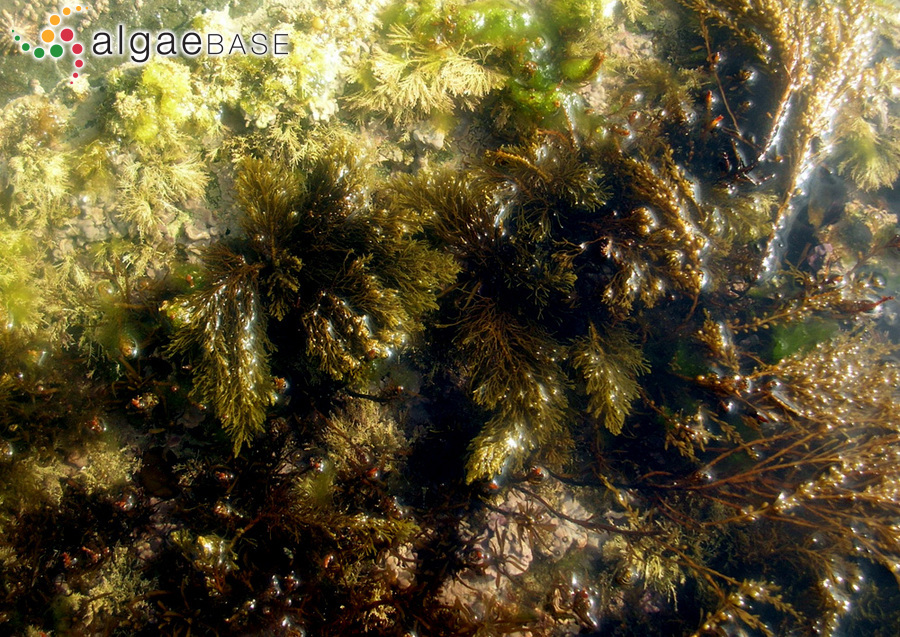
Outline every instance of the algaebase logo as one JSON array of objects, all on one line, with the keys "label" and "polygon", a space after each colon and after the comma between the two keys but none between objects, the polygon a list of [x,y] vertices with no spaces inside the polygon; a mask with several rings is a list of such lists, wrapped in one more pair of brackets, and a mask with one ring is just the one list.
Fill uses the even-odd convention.
[{"label": "algaebase logo", "polygon": [[[253,33],[249,37],[237,32],[228,36],[221,33],[189,31],[179,36],[171,31],[166,30],[156,33],[139,30],[129,34],[124,25],[119,24],[114,33],[102,30],[93,33],[91,54],[99,57],[128,55],[133,62],[143,64],[154,54],[165,57],[180,55],[191,58],[204,53],[209,56],[229,55],[288,56],[290,51],[289,34],[285,32],[265,33]],[[75,29],[62,25],[63,17],[74,14],[70,7],[64,7],[59,13],[50,15],[49,24],[40,34],[41,43],[34,44],[23,40],[23,36],[12,29],[14,41],[20,42],[21,50],[40,60],[48,55],[53,58],[61,58],[66,55],[66,46],[71,54],[76,71],[71,74],[76,79],[85,63],[81,56],[87,52],[85,46],[75,40]],[[77,5],[74,11],[81,12],[85,7]]]},{"label": "algaebase logo", "polygon": [[[49,25],[41,31],[40,37],[41,43],[34,43],[23,41],[23,36],[12,31],[14,40],[20,43],[22,52],[31,53],[36,59],[41,59],[48,55],[53,58],[62,58],[66,53],[66,46],[74,59],[74,68],[81,69],[84,65],[84,60],[80,57],[84,52],[84,46],[75,40],[75,31],[69,27],[62,26],[63,18],[58,14],[52,14],[49,18]],[[63,16],[70,16],[74,12],[68,7],[64,7],[59,13]],[[83,10],[83,6],[79,5],[73,10],[78,13]],[[76,70],[71,76],[76,79],[79,74]]]}]

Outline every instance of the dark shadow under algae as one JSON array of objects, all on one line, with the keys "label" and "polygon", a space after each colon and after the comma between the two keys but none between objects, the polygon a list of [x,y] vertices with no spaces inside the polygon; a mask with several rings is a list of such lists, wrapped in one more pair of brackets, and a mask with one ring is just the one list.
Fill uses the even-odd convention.
[{"label": "dark shadow under algae", "polygon": [[127,5],[105,0],[77,18],[84,33],[128,19],[132,27],[215,33],[284,32],[291,42],[289,55],[97,60],[73,81],[60,63],[30,59],[11,33],[35,33],[55,4],[14,2],[0,12],[0,86],[8,96],[0,120],[0,634],[21,635],[751,636],[786,635],[896,635],[900,629],[900,357],[900,238],[897,185],[900,168],[900,12],[894,0],[554,0],[237,2],[224,7]]}]

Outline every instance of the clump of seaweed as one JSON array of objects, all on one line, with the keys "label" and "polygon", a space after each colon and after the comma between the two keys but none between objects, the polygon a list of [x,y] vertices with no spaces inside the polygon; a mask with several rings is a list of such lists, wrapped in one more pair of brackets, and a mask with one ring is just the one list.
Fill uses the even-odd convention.
[{"label": "clump of seaweed", "polygon": [[[309,436],[299,437],[280,419],[274,419],[266,437],[238,458],[212,454],[194,460],[180,471],[182,487],[170,504],[195,511],[185,526],[171,533],[150,568],[161,584],[157,597],[160,625],[175,632],[197,623],[212,631],[278,631],[291,635],[302,631],[386,633],[404,621],[402,610],[409,585],[387,579],[384,563],[412,541],[419,530],[416,520],[398,507],[389,468],[383,474],[373,471],[379,459],[367,453],[397,453],[401,436],[377,408],[349,403],[316,424],[307,421]],[[220,611],[198,619],[193,614],[197,604]],[[343,608],[343,612],[319,612],[323,608]],[[316,598],[316,609],[303,600]],[[183,585],[188,596],[175,592]]]},{"label": "clump of seaweed", "polygon": [[225,42],[233,55],[205,56],[199,59],[195,72],[210,92],[210,97],[232,115],[238,115],[246,126],[257,131],[296,123],[306,127],[334,120],[339,110],[339,98],[346,83],[351,81],[362,50],[369,47],[368,41],[377,24],[377,16],[384,3],[354,0],[350,2],[321,2],[270,3],[249,14],[233,17],[227,7],[219,11],[206,11],[192,21],[193,27],[203,33],[251,33],[271,30],[265,41],[266,54],[259,55],[260,43],[247,40]]},{"label": "clump of seaweed", "polygon": [[141,146],[164,147],[172,143],[187,143],[186,134],[201,133],[214,124],[214,118],[196,94],[190,70],[186,65],[166,59],[154,60],[137,69],[119,70],[111,73],[109,91],[114,93],[115,100],[112,106],[119,118],[109,120],[111,132],[119,134]]},{"label": "clump of seaweed", "polygon": [[199,290],[172,309],[177,335],[170,346],[173,353],[191,354],[196,347],[199,351],[196,357],[194,390],[198,397],[210,402],[238,450],[260,429],[266,414],[266,408],[272,401],[273,382],[268,367],[268,357],[272,347],[266,335],[266,316],[262,310],[258,280],[261,267],[257,264],[250,264],[242,257],[226,250],[212,249],[205,261],[210,284],[207,288]]},{"label": "clump of seaweed", "polygon": [[33,232],[8,228],[3,223],[0,227],[0,234],[4,239],[5,248],[0,258],[0,324],[3,330],[19,329],[32,334],[45,326],[48,299],[42,293],[42,287],[38,282],[44,272],[44,253],[35,242]]},{"label": "clump of seaweed", "polygon": [[[528,7],[508,0],[485,0],[476,2],[413,6],[398,4],[384,12],[382,36],[371,55],[362,59],[346,102],[359,112],[376,111],[398,124],[429,118],[443,129],[449,128],[448,119],[460,110],[490,109],[493,126],[515,137],[517,127],[530,128],[537,124],[570,131],[584,115],[584,105],[576,89],[595,78],[603,62],[602,37],[610,32],[615,20],[596,2],[538,3]],[[640,11],[640,2],[628,2],[625,12],[635,17]]]},{"label": "clump of seaweed", "polygon": [[70,214],[69,191],[70,180],[68,159],[63,139],[69,115],[68,109],[42,95],[33,95],[14,100],[5,106],[0,117],[0,150],[4,158],[0,170],[0,185],[3,191],[0,206],[6,219],[44,231],[48,224],[61,221]]},{"label": "clump of seaweed", "polygon": [[572,364],[584,378],[586,392],[589,398],[588,411],[596,418],[602,418],[605,428],[615,435],[621,433],[625,420],[631,409],[631,404],[639,395],[638,375],[649,370],[633,337],[628,331],[613,328],[605,337],[601,337],[595,326],[591,325],[587,336],[574,344]]},{"label": "clump of seaweed", "polygon": [[[770,257],[766,263],[771,265],[778,242],[771,239],[784,230],[789,217],[794,190],[807,175],[814,156],[814,141],[825,139],[830,132],[837,105],[846,105],[857,80],[871,64],[876,54],[875,28],[862,3],[854,0],[837,0],[820,4],[804,4],[799,7],[794,3],[777,0],[755,3],[743,3],[730,0],[685,0],[681,3],[691,9],[699,21],[707,58],[718,87],[718,93],[726,111],[723,115],[733,126],[731,133],[755,155],[754,166],[786,158],[786,167],[778,171],[782,196],[774,216],[775,220],[770,236]],[[750,47],[763,63],[771,83],[767,88],[776,97],[759,126],[759,131],[752,140],[741,132],[758,114],[751,111],[740,120],[724,91],[715,46],[715,35],[710,27],[726,30]]]},{"label": "clump of seaweed", "polygon": [[[546,135],[521,148],[507,148],[488,153],[482,165],[466,174],[440,173],[423,179],[398,181],[396,203],[410,210],[431,210],[436,219],[432,234],[454,254],[462,269],[451,294],[445,295],[445,317],[468,375],[474,400],[493,414],[482,432],[473,442],[467,480],[489,479],[508,468],[515,470],[532,449],[542,448],[558,460],[565,457],[571,387],[589,398],[588,410],[610,432],[620,433],[631,402],[637,395],[636,376],[646,369],[638,345],[624,322],[634,313],[651,308],[668,289],[695,296],[699,290],[699,251],[703,244],[677,182],[650,166],[602,146],[577,147],[567,141]],[[598,166],[615,167],[615,181],[605,176]],[[661,217],[658,226],[650,207]]]},{"label": "clump of seaweed", "polygon": [[214,246],[206,257],[209,285],[168,305],[177,327],[169,350],[197,361],[195,393],[210,402],[232,437],[236,452],[260,430],[271,391],[270,355],[279,342],[266,336],[270,331],[290,343],[302,343],[302,355],[286,354],[283,373],[300,373],[312,382],[317,376],[347,383],[374,359],[387,357],[421,327],[421,314],[436,307],[434,294],[453,274],[452,262],[417,238],[428,218],[418,210],[387,208],[368,190],[372,176],[344,150],[335,148],[331,154],[311,163],[302,173],[270,160],[246,159],[236,182],[237,198],[244,212],[242,222],[245,238],[236,244]]},{"label": "clump of seaweed", "polygon": [[900,80],[900,73],[889,63],[884,62],[867,69],[847,97],[848,105],[842,109],[833,134],[835,147],[833,153],[839,171],[850,176],[862,189],[871,190],[890,186],[895,183],[900,172],[900,113],[896,96],[891,92]]},{"label": "clump of seaweed", "polygon": [[487,46],[464,42],[458,45],[432,38],[430,44],[421,34],[417,36],[404,24],[395,24],[389,29],[384,48],[378,47],[358,74],[356,81],[360,88],[348,96],[347,101],[351,108],[386,113],[397,123],[434,115],[448,115],[457,107],[471,109],[493,90],[499,87],[505,79],[504,75],[486,65],[486,58],[491,49]]},{"label": "clump of seaweed", "polygon": [[[87,146],[81,173],[84,179],[100,187],[109,183],[109,176],[113,173],[121,204],[119,215],[134,224],[142,235],[156,236],[162,231],[174,237],[185,220],[181,207],[186,201],[202,197],[209,179],[206,167],[197,152],[190,147],[189,139],[213,135],[218,124],[210,105],[197,96],[195,79],[185,65],[165,59],[150,61],[139,70],[115,71],[110,76],[107,91],[113,98],[108,116],[104,121],[105,132],[111,139],[102,136]],[[113,157],[120,153],[124,156],[113,164]]]},{"label": "clump of seaweed", "polygon": [[[705,407],[692,419],[671,419],[672,433],[681,428],[689,434],[672,443],[697,461],[693,473],[679,475],[662,469],[645,474],[638,480],[661,495],[662,513],[672,521],[689,528],[720,529],[725,546],[739,540],[747,543],[747,560],[763,562],[774,553],[786,556],[807,576],[827,582],[818,601],[800,597],[781,610],[798,618],[803,614],[822,614],[818,625],[831,631],[847,609],[840,601],[843,594],[828,581],[842,582],[845,561],[870,560],[895,573],[900,546],[892,521],[898,515],[892,497],[898,479],[892,466],[897,429],[881,416],[896,407],[896,365],[890,358],[893,347],[868,328],[839,334],[809,351],[799,352],[743,375],[700,376],[696,382],[717,396],[740,403],[739,417]],[[716,566],[714,552],[693,563],[682,555],[679,560],[704,577],[716,590],[723,604],[742,577]],[[790,578],[763,567],[768,583],[785,590],[793,585]],[[716,511],[698,525],[691,521],[690,510],[710,506]],[[767,532],[783,539],[774,542],[755,537],[749,525],[765,525]],[[751,617],[740,620],[751,627],[758,618]]]}]

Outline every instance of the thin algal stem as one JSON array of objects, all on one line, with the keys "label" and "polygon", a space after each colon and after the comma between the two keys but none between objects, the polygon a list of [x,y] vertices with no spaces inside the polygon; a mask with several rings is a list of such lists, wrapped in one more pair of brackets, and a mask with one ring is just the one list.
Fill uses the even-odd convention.
[{"label": "thin algal stem", "polygon": [[521,486],[517,486],[516,489],[534,499],[542,505],[554,516],[590,530],[604,531],[631,536],[648,536],[659,535],[661,531],[657,530],[648,530],[644,531],[632,529],[627,529],[612,525],[578,519],[567,515],[556,509],[545,500],[533,492]]}]

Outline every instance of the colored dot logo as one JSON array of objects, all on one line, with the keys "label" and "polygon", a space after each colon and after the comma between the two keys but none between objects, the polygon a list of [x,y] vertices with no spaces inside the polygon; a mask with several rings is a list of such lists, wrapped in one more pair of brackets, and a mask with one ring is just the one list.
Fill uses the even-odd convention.
[{"label": "colored dot logo", "polygon": [[[48,55],[54,59],[62,58],[66,53],[67,48],[75,58],[74,65],[76,69],[81,69],[84,65],[84,61],[80,56],[85,52],[82,44],[75,41],[75,31],[69,27],[61,27],[62,19],[59,14],[53,14],[48,18],[49,25],[40,32],[40,42],[34,44],[22,41],[22,37],[13,30],[15,42],[20,42],[22,52],[30,53],[37,59],[41,59]],[[60,13],[64,16],[69,16],[73,13],[73,9],[65,6]],[[74,7],[74,12],[81,12],[83,8],[80,4]],[[77,71],[72,73],[73,79],[79,76]],[[70,80],[70,84],[75,82]]]}]

